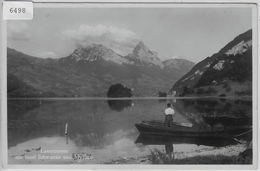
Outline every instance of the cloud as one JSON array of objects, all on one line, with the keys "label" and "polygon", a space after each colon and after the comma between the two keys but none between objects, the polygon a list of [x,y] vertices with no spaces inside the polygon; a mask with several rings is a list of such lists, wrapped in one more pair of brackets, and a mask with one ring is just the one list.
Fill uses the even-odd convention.
[{"label": "cloud", "polygon": [[29,33],[28,25],[23,22],[19,21],[9,21],[7,27],[7,33],[8,37],[14,40],[23,40],[27,41],[31,39],[32,36],[30,32]]},{"label": "cloud", "polygon": [[56,59],[57,57],[57,55],[53,52],[44,52],[37,55],[37,56],[41,58],[52,58]]},{"label": "cloud", "polygon": [[62,37],[67,40],[72,41],[74,42],[76,46],[86,47],[87,46],[93,43],[100,44],[107,46],[107,47],[112,49],[118,53],[124,55],[128,53],[133,50],[134,46],[135,47],[139,40],[138,36],[132,31],[130,30],[115,27],[102,25],[92,26],[86,25],[82,25],[76,30],[64,30],[62,33]]}]

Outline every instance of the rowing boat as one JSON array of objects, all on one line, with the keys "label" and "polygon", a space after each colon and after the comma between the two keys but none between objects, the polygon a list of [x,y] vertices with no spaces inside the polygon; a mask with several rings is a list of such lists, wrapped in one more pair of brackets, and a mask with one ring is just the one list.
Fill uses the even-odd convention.
[{"label": "rowing boat", "polygon": [[250,126],[223,126],[219,125],[215,126],[205,125],[194,125],[191,127],[178,123],[172,123],[171,127],[167,127],[163,121],[152,120],[150,121],[142,121],[141,123],[135,124],[135,125],[139,132],[143,134],[164,135],[182,136],[193,137],[214,137],[231,138],[244,132],[251,130],[253,128]]},{"label": "rowing boat", "polygon": [[171,144],[169,145],[178,144],[194,144],[199,146],[202,145],[216,147],[223,147],[225,146],[239,144],[237,143],[239,142],[232,139],[215,137],[190,137],[174,136],[158,135],[144,134],[140,134],[135,142],[136,143],[141,143],[144,145],[166,145]]}]

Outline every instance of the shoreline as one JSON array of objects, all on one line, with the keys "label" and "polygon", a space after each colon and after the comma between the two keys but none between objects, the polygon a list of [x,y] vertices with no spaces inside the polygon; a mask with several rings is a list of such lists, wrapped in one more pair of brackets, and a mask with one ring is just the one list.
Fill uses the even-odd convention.
[{"label": "shoreline", "polygon": [[182,97],[176,96],[172,97],[121,97],[117,98],[99,97],[17,97],[7,97],[7,100],[143,100],[148,99],[146,100],[153,99],[201,99],[205,98],[206,99],[210,98],[223,99],[245,99],[254,97],[252,96],[227,96],[223,97],[217,96],[184,96]]},{"label": "shoreline", "polygon": [[[164,151],[160,151],[156,149],[152,150],[150,154],[142,156],[130,157],[132,156],[126,157],[120,157],[117,159],[112,159],[105,161],[96,162],[96,164],[105,165],[115,165],[120,164],[118,165],[127,164],[142,165],[165,164],[252,164],[252,144],[244,141],[239,144],[222,147],[217,147],[209,149],[204,149],[185,152],[174,152],[171,154],[167,154],[166,155]],[[42,158],[42,160],[37,160],[33,159],[29,160],[26,160],[26,163],[37,164],[77,164],[82,165],[87,164],[91,164],[91,160],[84,160],[75,158],[63,160],[52,159],[48,160],[49,159]],[[22,153],[23,154],[17,154],[17,152],[9,154],[9,159],[11,163],[16,163],[25,164],[24,161],[17,160],[17,157],[26,156],[26,155],[30,156],[35,155],[33,156],[40,155],[35,153],[41,149],[32,149]]]},{"label": "shoreline", "polygon": [[[175,153],[173,152],[172,156],[168,155],[163,152],[157,151],[151,152],[151,155],[142,156],[138,157],[126,157],[120,158],[116,160],[111,160],[107,162],[101,163],[102,164],[138,164],[143,165],[152,164],[165,164],[163,160],[171,160],[173,165],[176,161],[176,164],[179,164],[183,162],[187,164],[204,164],[198,162],[205,157],[209,159],[212,158],[212,161],[214,158],[218,159],[225,158],[226,161],[229,157],[231,161],[235,159],[233,158],[239,158],[243,164],[243,159],[247,162],[244,163],[248,164],[248,159],[250,164],[251,161],[252,163],[252,158],[248,157],[244,158],[241,155],[244,151],[248,149],[248,145],[246,142],[242,142],[244,143],[222,147],[216,147],[212,149],[205,149],[188,152],[179,152]],[[228,163],[231,164],[237,164],[235,163]],[[156,163],[154,163],[155,161],[156,159]],[[211,163],[214,164],[216,163]]]}]

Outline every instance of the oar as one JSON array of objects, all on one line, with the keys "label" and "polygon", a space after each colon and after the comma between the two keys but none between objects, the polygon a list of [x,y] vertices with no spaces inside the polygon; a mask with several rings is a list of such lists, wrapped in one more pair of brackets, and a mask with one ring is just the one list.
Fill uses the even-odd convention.
[{"label": "oar", "polygon": [[253,129],[249,130],[240,134],[236,135],[235,138],[243,135],[247,133],[253,131],[251,130]]},{"label": "oar", "polygon": [[[191,123],[185,123],[173,122],[173,124],[186,127],[191,127],[194,125]],[[165,112],[161,110],[153,107],[144,105],[145,106],[156,110],[164,113]]]}]

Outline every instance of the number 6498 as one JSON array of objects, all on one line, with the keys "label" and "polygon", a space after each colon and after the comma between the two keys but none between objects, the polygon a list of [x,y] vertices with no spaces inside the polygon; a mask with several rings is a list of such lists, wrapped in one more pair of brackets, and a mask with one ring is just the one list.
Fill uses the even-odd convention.
[{"label": "number 6498", "polygon": [[26,12],[26,8],[10,8],[10,13],[25,13]]}]

